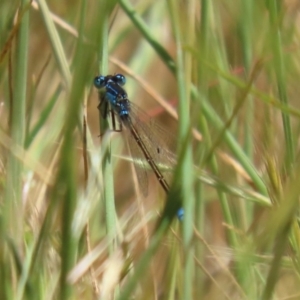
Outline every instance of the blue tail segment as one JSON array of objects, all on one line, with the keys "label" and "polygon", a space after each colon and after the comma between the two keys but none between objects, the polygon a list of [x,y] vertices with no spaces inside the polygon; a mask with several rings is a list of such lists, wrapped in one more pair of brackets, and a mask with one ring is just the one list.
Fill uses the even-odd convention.
[{"label": "blue tail segment", "polygon": [[185,209],[181,208],[177,211],[177,218],[181,221],[183,221],[184,215],[184,210]]}]

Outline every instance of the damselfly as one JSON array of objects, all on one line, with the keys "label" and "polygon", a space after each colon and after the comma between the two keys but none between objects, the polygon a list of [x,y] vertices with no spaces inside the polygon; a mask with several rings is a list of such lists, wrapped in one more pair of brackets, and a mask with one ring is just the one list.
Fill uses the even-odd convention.
[{"label": "damselfly", "polygon": [[[130,132],[128,139],[131,154],[134,159],[138,159],[138,163],[135,166],[141,188],[144,195],[148,194],[147,163],[148,163],[165,192],[168,193],[169,189],[169,185],[160,168],[173,167],[176,162],[176,158],[172,152],[168,150],[168,138],[170,134],[159,126],[144,112],[130,101],[124,88],[126,81],[125,75],[117,74],[116,75],[98,76],[94,79],[94,86],[99,89],[100,101],[99,108],[103,118],[107,117],[110,108],[113,118],[113,127],[115,127],[114,116],[117,116],[120,124],[120,132],[123,126]],[[181,208],[177,213],[180,220],[183,216],[183,211]],[[157,131],[160,135],[164,135],[164,139],[158,137]]]}]

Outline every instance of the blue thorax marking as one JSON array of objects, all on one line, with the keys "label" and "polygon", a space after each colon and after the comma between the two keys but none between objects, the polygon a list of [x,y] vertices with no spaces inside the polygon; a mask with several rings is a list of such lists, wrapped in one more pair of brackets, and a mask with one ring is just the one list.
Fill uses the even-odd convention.
[{"label": "blue thorax marking", "polygon": [[122,100],[117,103],[118,111],[117,111],[120,117],[124,116],[126,116],[124,115],[129,116],[130,110],[130,103],[128,99],[123,99],[125,100]]},{"label": "blue thorax marking", "polygon": [[105,88],[106,88],[106,92],[105,96],[107,100],[110,104],[113,110],[120,116],[128,115],[130,110],[130,103],[127,97],[127,94],[123,88],[118,84],[111,80],[109,80],[106,85]]}]

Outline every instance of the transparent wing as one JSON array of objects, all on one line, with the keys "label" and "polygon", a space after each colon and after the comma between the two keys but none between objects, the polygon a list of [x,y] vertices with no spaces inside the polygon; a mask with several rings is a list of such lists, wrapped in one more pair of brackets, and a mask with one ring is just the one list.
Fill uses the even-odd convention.
[{"label": "transparent wing", "polygon": [[[172,176],[171,170],[173,170],[177,160],[176,156],[173,151],[169,150],[171,146],[175,147],[176,143],[176,137],[168,131],[164,129],[160,126],[142,110],[131,102],[130,116],[132,124],[135,128],[141,140],[147,149],[151,157],[163,174],[164,178],[170,183]],[[143,153],[130,133],[130,130],[126,130],[127,132],[130,149],[133,158],[137,159],[135,166],[138,177],[141,181],[140,185],[143,191],[147,189],[145,187],[148,183],[147,176],[147,172],[151,169]],[[144,171],[142,176],[141,173],[140,168],[144,168],[148,171]]]},{"label": "transparent wing", "polygon": [[167,167],[174,168],[177,160],[174,150],[176,147],[176,136],[169,131],[160,126],[154,119],[148,116],[145,112],[135,105],[131,103],[131,117],[132,121],[143,140],[146,145],[150,150],[151,154],[155,160],[157,162]]},{"label": "transparent wing", "polygon": [[142,193],[145,197],[148,195],[148,174],[149,169],[147,165],[147,163],[143,154],[141,150],[136,142],[134,138],[130,133],[129,130],[125,130],[126,132],[126,136],[127,142],[131,156],[132,157],[134,161],[134,165],[138,181],[139,186]]}]

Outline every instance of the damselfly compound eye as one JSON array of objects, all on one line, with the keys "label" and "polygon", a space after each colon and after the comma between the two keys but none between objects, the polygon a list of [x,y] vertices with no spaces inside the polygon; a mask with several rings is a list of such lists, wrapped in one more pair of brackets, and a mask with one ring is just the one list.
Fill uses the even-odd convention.
[{"label": "damselfly compound eye", "polygon": [[104,87],[105,85],[105,79],[106,77],[101,75],[94,78],[94,86],[99,89]]},{"label": "damselfly compound eye", "polygon": [[126,79],[124,75],[120,74],[117,74],[113,77],[115,78],[115,82],[122,86],[125,85],[126,81]]}]

